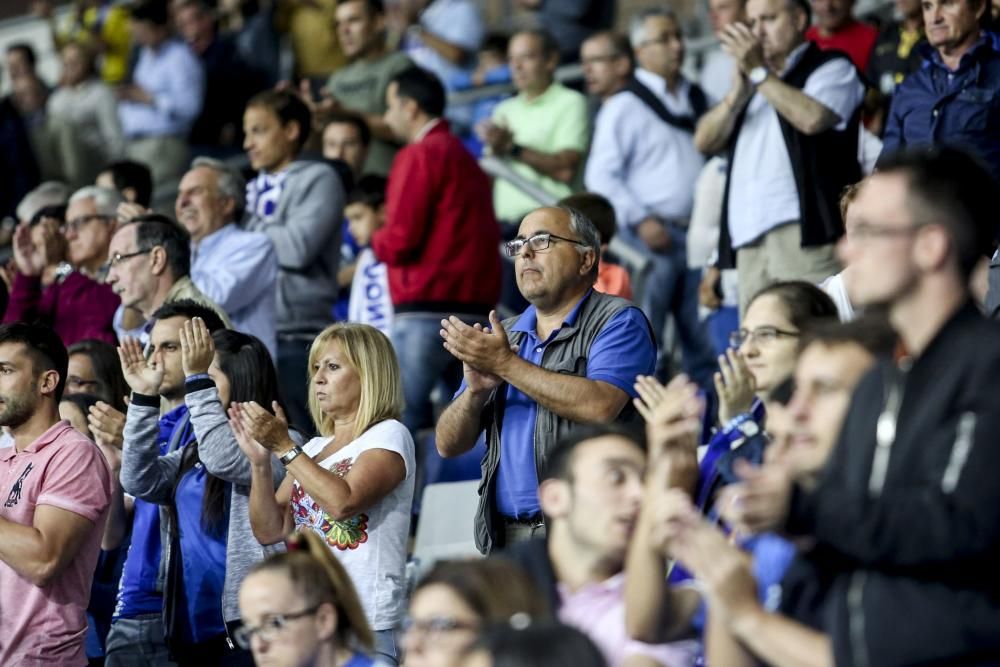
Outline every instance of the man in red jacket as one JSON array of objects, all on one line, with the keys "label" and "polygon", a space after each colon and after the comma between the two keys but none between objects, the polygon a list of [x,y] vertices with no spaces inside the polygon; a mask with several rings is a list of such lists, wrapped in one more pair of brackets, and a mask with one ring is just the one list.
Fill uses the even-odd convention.
[{"label": "man in red jacket", "polygon": [[500,234],[492,206],[492,189],[488,178],[441,117],[446,103],[444,89],[434,74],[412,67],[394,76],[388,87],[385,120],[397,137],[408,144],[396,155],[389,177],[386,198],[386,225],[373,236],[372,247],[377,257],[388,266],[389,291],[396,311],[391,335],[401,366],[406,407],[402,419],[411,431],[430,424],[429,397],[436,384],[457,361],[442,347],[439,336],[440,320],[451,315],[486,325],[488,313],[499,299],[501,269],[499,252]]}]

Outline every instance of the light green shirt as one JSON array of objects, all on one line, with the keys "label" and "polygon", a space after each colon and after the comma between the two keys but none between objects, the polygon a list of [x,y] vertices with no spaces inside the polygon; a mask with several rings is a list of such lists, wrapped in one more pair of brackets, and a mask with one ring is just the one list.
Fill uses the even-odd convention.
[{"label": "light green shirt", "polygon": [[[330,92],[343,106],[356,113],[383,115],[387,108],[386,91],[390,80],[398,73],[412,66],[412,61],[402,52],[392,52],[374,61],[358,60],[336,71],[327,82],[327,87]],[[373,137],[363,171],[384,176],[388,175],[394,156],[400,146]]]},{"label": "light green shirt", "polygon": [[[586,150],[589,137],[589,122],[586,98],[580,93],[567,88],[555,82],[541,95],[530,101],[520,94],[499,104],[493,112],[493,122],[512,130],[514,142],[520,146],[547,153],[554,153],[565,150],[578,150],[582,155]],[[494,202],[497,219],[508,222],[519,222],[521,217],[539,206],[537,202],[500,178],[494,183]],[[551,178],[516,160],[510,160],[514,171],[536,183],[559,199],[572,194],[571,186]]]}]

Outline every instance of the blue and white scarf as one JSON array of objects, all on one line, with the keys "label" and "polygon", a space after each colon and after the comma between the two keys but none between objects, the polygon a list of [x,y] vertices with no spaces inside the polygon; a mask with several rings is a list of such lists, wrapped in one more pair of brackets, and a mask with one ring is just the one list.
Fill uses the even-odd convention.
[{"label": "blue and white scarf", "polygon": [[272,223],[287,176],[286,170],[275,174],[261,173],[247,184],[246,190],[247,208],[253,216],[266,223]]}]

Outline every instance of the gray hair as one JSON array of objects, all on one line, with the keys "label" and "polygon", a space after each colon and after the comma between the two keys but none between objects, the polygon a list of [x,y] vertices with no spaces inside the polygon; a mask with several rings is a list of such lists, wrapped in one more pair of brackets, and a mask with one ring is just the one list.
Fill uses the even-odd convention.
[{"label": "gray hair", "polygon": [[17,220],[23,222],[30,221],[38,211],[47,207],[65,205],[71,193],[71,188],[66,184],[59,181],[46,181],[41,184],[26,194],[17,206],[16,213]]},{"label": "gray hair", "polygon": [[120,193],[116,190],[95,186],[86,186],[73,193],[69,200],[68,204],[72,205],[78,201],[93,198],[97,214],[103,216],[112,218],[116,218],[117,212],[117,208],[124,200]]},{"label": "gray hair", "polygon": [[633,14],[630,20],[629,27],[629,39],[633,49],[637,49],[646,37],[645,24],[648,18],[660,17],[667,18],[673,21],[676,25],[680,26],[676,14],[668,8],[658,7],[646,9]]},{"label": "gray hair", "polygon": [[223,197],[232,199],[235,205],[234,218],[238,220],[245,209],[246,186],[244,178],[237,170],[220,160],[208,157],[196,157],[191,164],[191,169],[202,167],[212,169],[217,173],[219,190]]},{"label": "gray hair", "polygon": [[557,206],[558,209],[566,213],[570,219],[570,231],[580,238],[579,245],[574,246],[581,255],[590,250],[594,251],[595,259],[591,274],[591,283],[596,281],[599,270],[600,252],[601,244],[599,231],[592,221],[579,210],[564,206]]}]

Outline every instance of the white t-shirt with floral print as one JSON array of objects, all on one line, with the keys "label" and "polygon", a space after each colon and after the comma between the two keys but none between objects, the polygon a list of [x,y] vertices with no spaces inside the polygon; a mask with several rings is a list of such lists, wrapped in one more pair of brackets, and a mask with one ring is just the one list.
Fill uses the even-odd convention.
[{"label": "white t-shirt with floral print", "polygon": [[[406,560],[406,549],[414,488],[415,455],[412,437],[403,424],[395,420],[387,420],[377,424],[345,447],[317,463],[324,468],[341,476],[346,475],[360,455],[371,449],[385,449],[402,456],[407,476],[394,490],[379,503],[344,521],[333,520],[305,491],[296,480],[293,485],[290,504],[296,530],[312,529],[323,539],[351,577],[373,630],[383,630],[395,627],[404,614],[404,576]],[[306,454],[314,459],[330,441],[332,437],[318,437],[310,440],[303,448]]]}]

